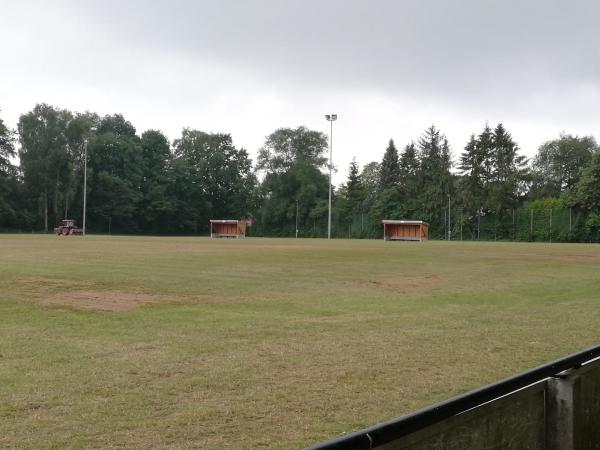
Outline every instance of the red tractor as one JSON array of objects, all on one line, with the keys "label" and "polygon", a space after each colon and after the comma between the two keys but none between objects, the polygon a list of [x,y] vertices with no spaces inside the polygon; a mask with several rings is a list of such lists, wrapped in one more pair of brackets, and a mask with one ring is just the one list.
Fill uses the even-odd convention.
[{"label": "red tractor", "polygon": [[64,219],[60,221],[58,226],[54,230],[56,234],[60,236],[75,235],[83,235],[83,230],[75,226],[74,220],[70,219]]}]

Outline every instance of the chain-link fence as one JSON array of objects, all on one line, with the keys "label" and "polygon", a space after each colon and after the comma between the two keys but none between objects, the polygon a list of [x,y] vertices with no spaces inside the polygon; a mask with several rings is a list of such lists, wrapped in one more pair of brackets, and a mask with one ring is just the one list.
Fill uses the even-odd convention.
[{"label": "chain-link fence", "polygon": [[449,227],[450,233],[450,238],[454,240],[491,240],[537,242],[598,242],[598,234],[593,225],[594,216],[571,209],[540,209],[520,208],[493,213],[483,214],[479,213],[467,214],[462,210],[458,210],[452,213]]},{"label": "chain-link fence", "polygon": [[[450,215],[447,209],[441,210],[427,221],[429,225],[429,240],[467,240],[541,242],[600,242],[600,216],[571,209],[542,209],[518,208],[491,213],[469,212],[459,208],[450,209]],[[342,219],[334,215],[332,222],[332,238],[378,239],[383,237],[383,228],[380,220],[376,220],[365,212],[358,212],[350,218]],[[327,238],[327,218],[320,218],[298,222],[298,237],[307,238]],[[296,233],[295,217],[291,217],[288,225],[275,232],[257,221],[249,232],[250,236],[267,236],[294,237]],[[395,219],[423,220],[416,214],[410,217],[388,218]]]}]

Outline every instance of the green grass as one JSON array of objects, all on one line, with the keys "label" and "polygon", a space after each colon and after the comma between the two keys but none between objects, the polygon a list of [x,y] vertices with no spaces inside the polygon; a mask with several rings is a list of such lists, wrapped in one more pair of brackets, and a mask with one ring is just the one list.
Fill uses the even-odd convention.
[{"label": "green grass", "polygon": [[[600,247],[587,245],[430,242],[421,244],[374,241],[341,241],[273,239],[213,240],[202,238],[72,237],[0,235],[0,448],[296,448],[383,421],[597,343],[600,320]],[[149,303],[127,311],[100,311],[76,308],[79,296],[126,298],[133,293]]]}]

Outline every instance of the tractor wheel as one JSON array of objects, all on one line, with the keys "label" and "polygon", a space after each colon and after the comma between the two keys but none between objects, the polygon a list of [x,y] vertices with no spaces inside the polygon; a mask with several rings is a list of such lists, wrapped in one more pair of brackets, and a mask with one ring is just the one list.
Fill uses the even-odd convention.
[{"label": "tractor wheel", "polygon": [[62,235],[67,236],[69,234],[69,230],[65,228],[62,231]]}]

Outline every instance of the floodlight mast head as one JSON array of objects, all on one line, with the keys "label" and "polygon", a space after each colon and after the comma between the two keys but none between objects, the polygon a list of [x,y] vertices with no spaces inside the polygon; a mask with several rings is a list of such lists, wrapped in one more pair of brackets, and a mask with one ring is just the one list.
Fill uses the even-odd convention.
[{"label": "floodlight mast head", "polygon": [[331,233],[332,201],[332,146],[333,122],[337,120],[337,114],[326,114],[325,116],[326,120],[330,122],[330,131],[329,148],[330,152],[329,157],[329,191],[328,214],[328,229],[327,238],[331,240]]}]

